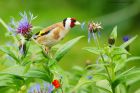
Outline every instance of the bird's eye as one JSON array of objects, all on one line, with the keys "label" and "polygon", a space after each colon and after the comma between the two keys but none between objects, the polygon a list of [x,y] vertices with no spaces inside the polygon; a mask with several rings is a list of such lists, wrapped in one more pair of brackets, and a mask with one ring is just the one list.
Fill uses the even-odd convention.
[{"label": "bird's eye", "polygon": [[76,22],[76,19],[75,18],[71,18],[71,22]]},{"label": "bird's eye", "polygon": [[72,22],[76,22],[76,20],[72,20]]}]

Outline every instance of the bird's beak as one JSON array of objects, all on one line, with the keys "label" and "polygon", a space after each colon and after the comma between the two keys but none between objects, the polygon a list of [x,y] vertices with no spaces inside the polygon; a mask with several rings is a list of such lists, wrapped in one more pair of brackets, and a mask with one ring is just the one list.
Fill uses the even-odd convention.
[{"label": "bird's beak", "polygon": [[77,21],[76,20],[75,25],[81,25],[81,23]]}]

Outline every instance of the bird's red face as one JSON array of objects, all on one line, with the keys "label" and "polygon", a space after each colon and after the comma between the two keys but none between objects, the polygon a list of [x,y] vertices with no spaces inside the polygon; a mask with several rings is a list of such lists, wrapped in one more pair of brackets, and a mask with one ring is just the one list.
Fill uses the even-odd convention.
[{"label": "bird's red face", "polygon": [[71,20],[70,26],[72,29],[75,25],[76,19],[74,18],[69,19]]},{"label": "bird's red face", "polygon": [[72,28],[76,25],[80,25],[80,22],[76,21],[76,19],[74,18],[67,18],[63,20],[63,23],[66,28]]}]

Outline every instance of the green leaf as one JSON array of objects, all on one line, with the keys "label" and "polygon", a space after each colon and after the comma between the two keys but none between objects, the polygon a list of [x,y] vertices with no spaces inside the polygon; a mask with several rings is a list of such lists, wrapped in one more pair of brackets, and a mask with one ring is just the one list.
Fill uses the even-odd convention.
[{"label": "green leaf", "polygon": [[140,93],[140,88],[139,88],[133,93]]},{"label": "green leaf", "polygon": [[50,59],[48,65],[49,67],[54,65],[57,61],[54,59]]},{"label": "green leaf", "polygon": [[6,23],[0,18],[0,22],[6,29],[8,32],[8,27]]},{"label": "green leaf", "polygon": [[127,89],[125,83],[123,84],[119,84],[116,88],[116,93],[127,93]]},{"label": "green leaf", "polygon": [[25,77],[34,78],[42,79],[43,80],[47,81],[51,83],[52,81],[52,73],[51,73],[48,71],[46,71],[38,69],[32,69],[28,71],[25,75]]},{"label": "green leaf", "polygon": [[14,53],[11,51],[10,50],[8,47],[3,48],[5,47],[0,47],[0,51],[4,52],[5,53],[11,57],[18,63],[19,63],[19,61],[18,57],[16,57]]},{"label": "green leaf", "polygon": [[24,73],[27,73],[30,68],[31,63],[30,63],[26,65],[24,69]]},{"label": "green leaf", "polygon": [[54,56],[54,58],[58,61],[70,50],[73,45],[74,47],[74,43],[75,45],[80,39],[84,37],[85,36],[80,36],[78,37],[73,39],[67,42],[59,48],[56,52]]},{"label": "green leaf", "polygon": [[0,81],[0,87],[5,86],[3,87],[7,86],[12,87],[16,86],[19,87],[24,83],[24,79],[20,76],[9,74],[0,73],[0,79],[1,83]]},{"label": "green leaf", "polygon": [[131,68],[125,71],[120,74],[117,75],[115,80],[112,82],[112,86],[115,88],[116,88],[118,84],[123,83],[124,83],[126,78],[126,74],[130,72],[130,71],[134,69],[135,68]]},{"label": "green leaf", "polygon": [[139,60],[140,60],[140,57],[132,57],[128,58],[125,62],[126,63],[130,61]]},{"label": "green leaf", "polygon": [[90,84],[91,82],[92,86],[94,84],[95,86],[95,82],[90,80],[85,79],[85,77],[84,77],[80,78],[80,79],[77,84],[73,89],[73,91],[75,91],[79,89],[82,85]]},{"label": "green leaf", "polygon": [[126,79],[125,80],[127,85],[131,85],[136,82],[140,80],[140,69],[135,69],[131,71],[125,75],[126,77]]},{"label": "green leaf", "polygon": [[98,86],[92,86],[97,88],[101,90],[102,90],[106,93],[113,93],[111,91],[105,88]]},{"label": "green leaf", "polygon": [[101,80],[97,82],[96,81],[96,85],[98,88],[99,89],[104,91],[100,91],[100,93],[104,93],[102,92],[105,91],[105,93],[112,93],[111,90],[109,81],[105,79]]},{"label": "green leaf", "polygon": [[112,38],[117,39],[117,26],[115,26],[112,31],[111,35],[109,36]]},{"label": "green leaf", "polygon": [[43,29],[43,27],[37,26],[33,26],[32,30],[39,30]]},{"label": "green leaf", "polygon": [[123,60],[120,60],[119,64],[117,61],[118,65],[117,63],[115,67],[115,72],[116,72],[124,68],[128,62],[130,62],[136,60],[140,60],[140,57],[131,57],[125,60],[121,59]]},{"label": "green leaf", "polygon": [[94,54],[100,55],[101,51],[102,53],[103,51],[95,47],[87,47],[83,48],[83,49],[88,51]]},{"label": "green leaf", "polygon": [[17,65],[13,66],[12,66],[1,71],[1,73],[11,74],[14,75],[23,76],[24,72],[24,69],[25,67]]},{"label": "green leaf", "polygon": [[127,54],[131,54],[124,48],[118,47],[114,47],[112,51],[111,50],[111,54],[113,57],[117,55]]},{"label": "green leaf", "polygon": [[130,85],[140,80],[139,76],[140,78],[140,69],[137,69],[132,68],[128,69],[128,70],[121,73],[122,74],[117,75],[116,79],[114,80],[112,84],[113,84],[113,85],[115,88],[118,84],[123,83],[124,83],[125,81],[126,85]]},{"label": "green leaf", "polygon": [[4,86],[0,86],[0,93],[14,93],[10,91],[10,87]]},{"label": "green leaf", "polygon": [[126,47],[134,41],[137,37],[137,35],[135,36],[124,43],[119,47],[125,48]]}]

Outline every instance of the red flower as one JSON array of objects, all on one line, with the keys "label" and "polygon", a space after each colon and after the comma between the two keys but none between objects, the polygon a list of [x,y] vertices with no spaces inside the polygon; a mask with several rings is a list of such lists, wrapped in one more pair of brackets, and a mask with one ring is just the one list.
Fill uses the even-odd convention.
[{"label": "red flower", "polygon": [[59,88],[61,85],[59,81],[57,80],[53,80],[52,84],[56,87],[54,88]]}]

